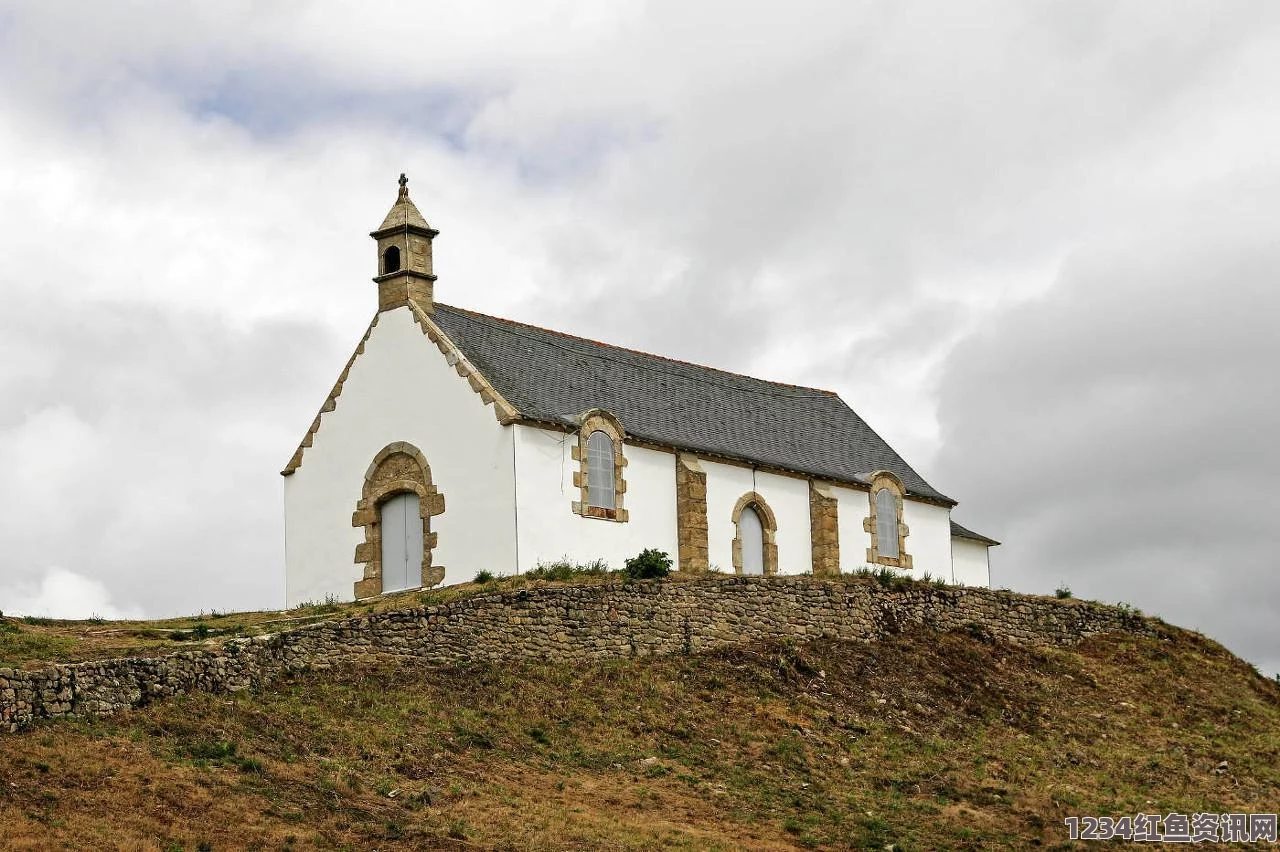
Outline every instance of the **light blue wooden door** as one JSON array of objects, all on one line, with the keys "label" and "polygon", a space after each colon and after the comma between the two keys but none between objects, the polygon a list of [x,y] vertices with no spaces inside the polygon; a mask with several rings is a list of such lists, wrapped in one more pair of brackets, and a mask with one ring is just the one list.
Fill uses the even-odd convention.
[{"label": "light blue wooden door", "polygon": [[763,546],[763,530],[761,522],[757,513],[752,506],[748,506],[742,510],[739,522],[741,541],[743,574],[750,575],[763,575],[764,571]]},{"label": "light blue wooden door", "polygon": [[420,515],[419,499],[416,494],[406,493],[397,495],[386,501],[381,507],[382,591],[387,592],[416,587],[421,584],[421,568],[423,553],[423,524]]}]

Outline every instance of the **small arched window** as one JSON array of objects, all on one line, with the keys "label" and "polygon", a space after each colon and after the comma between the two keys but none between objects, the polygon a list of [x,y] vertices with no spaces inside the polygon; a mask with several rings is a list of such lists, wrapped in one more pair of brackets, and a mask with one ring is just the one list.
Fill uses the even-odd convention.
[{"label": "small arched window", "polygon": [[865,531],[870,534],[870,547],[867,551],[867,563],[886,565],[903,569],[913,568],[913,557],[907,552],[906,539],[910,532],[903,518],[905,489],[900,479],[890,472],[881,470],[870,474],[869,491],[869,511],[863,525]]},{"label": "small arched window", "polygon": [[623,476],[627,461],[624,452],[625,432],[615,416],[601,409],[591,409],[579,415],[579,426],[575,444],[571,449],[571,457],[579,465],[572,475],[572,482],[578,499],[572,501],[572,511],[580,516],[624,523],[629,520],[629,512],[623,505],[627,484]]},{"label": "small arched window", "polygon": [[612,438],[603,431],[597,430],[591,433],[588,442],[588,506],[613,510],[615,507],[615,450]]},{"label": "small arched window", "polygon": [[894,492],[887,488],[883,488],[876,493],[876,519],[879,554],[885,558],[899,559],[897,503]]},{"label": "small arched window", "polygon": [[391,273],[400,270],[401,266],[401,256],[399,247],[393,245],[388,247],[383,254],[383,274]]},{"label": "small arched window", "polygon": [[738,500],[731,515],[735,533],[731,548],[732,561],[735,574],[772,576],[778,574],[777,520],[773,512],[759,493],[753,491],[745,494]]},{"label": "small arched window", "polygon": [[739,521],[739,530],[742,568],[741,573],[745,575],[764,575],[764,536],[763,525],[754,503],[742,510]]}]

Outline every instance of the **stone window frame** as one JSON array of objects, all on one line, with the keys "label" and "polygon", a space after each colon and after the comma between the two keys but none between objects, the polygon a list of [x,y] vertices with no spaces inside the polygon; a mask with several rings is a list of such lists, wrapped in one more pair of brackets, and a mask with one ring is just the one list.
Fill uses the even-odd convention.
[{"label": "stone window frame", "polygon": [[[579,469],[573,473],[573,486],[579,489],[579,499],[572,502],[571,507],[574,513],[585,518],[607,520],[622,523],[629,521],[629,511],[623,506],[626,484],[623,472],[628,463],[623,450],[625,438],[625,431],[616,416],[603,409],[590,409],[579,416],[578,440],[571,450],[571,458],[579,463]],[[589,464],[588,443],[591,436],[596,430],[605,433],[611,440],[614,452],[614,507],[594,507],[589,504]]]},{"label": "stone window frame", "polygon": [[732,516],[735,532],[735,536],[732,542],[732,562],[735,575],[743,575],[743,568],[741,518],[743,511],[749,506],[754,508],[762,526],[763,548],[763,576],[776,576],[778,572],[778,551],[776,541],[777,523],[775,514],[763,497],[758,492],[750,491],[741,496],[733,508]]},{"label": "stone window frame", "polygon": [[[360,497],[352,517],[352,526],[363,528],[365,540],[355,547],[354,563],[363,565],[363,577],[354,583],[354,595],[357,600],[382,595],[381,505],[389,499],[404,492],[418,495],[423,528],[423,552],[419,588],[428,588],[442,582],[445,574],[444,566],[432,565],[432,552],[438,542],[438,534],[430,530],[430,518],[445,512],[445,498],[433,484],[430,468],[419,448],[406,442],[392,442],[377,453],[365,473]],[[404,464],[405,456],[412,464]]]},{"label": "stone window frame", "polygon": [[[913,560],[906,548],[906,539],[909,535],[909,529],[903,520],[905,488],[901,480],[891,472],[882,470],[871,473],[869,492],[869,515],[864,521],[864,530],[869,533],[871,545],[866,552],[867,562],[908,570],[913,567]],[[898,558],[881,555],[878,532],[877,499],[879,491],[890,490],[894,499],[897,532]]]}]

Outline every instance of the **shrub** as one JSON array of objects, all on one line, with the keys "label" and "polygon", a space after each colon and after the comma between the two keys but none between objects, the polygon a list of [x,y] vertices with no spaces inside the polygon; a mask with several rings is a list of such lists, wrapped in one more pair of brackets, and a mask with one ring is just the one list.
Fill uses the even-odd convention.
[{"label": "shrub", "polygon": [[914,581],[910,577],[900,574],[887,566],[882,566],[871,574],[878,584],[884,588],[899,592],[908,589]]},{"label": "shrub", "polygon": [[475,574],[474,582],[477,584],[485,584],[495,581],[495,575],[491,572],[487,570],[481,570]]},{"label": "shrub", "polygon": [[1067,585],[1063,584],[1055,590],[1055,596],[1059,599],[1068,599],[1073,597],[1073,593]]},{"label": "shrub", "polygon": [[625,561],[625,575],[630,579],[649,579],[665,577],[669,575],[672,562],[667,553],[653,549],[645,549],[636,556]]},{"label": "shrub", "polygon": [[608,564],[602,559],[596,559],[586,563],[579,563],[573,562],[566,556],[554,562],[540,562],[524,575],[530,580],[568,581],[581,576],[601,576],[609,572]]}]

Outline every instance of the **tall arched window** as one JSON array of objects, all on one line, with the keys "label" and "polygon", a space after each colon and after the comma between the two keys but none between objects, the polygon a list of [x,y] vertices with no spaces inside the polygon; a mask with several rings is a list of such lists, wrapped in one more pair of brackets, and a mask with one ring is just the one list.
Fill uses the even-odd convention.
[{"label": "tall arched window", "polygon": [[777,523],[775,514],[758,492],[748,492],[737,501],[731,516],[735,532],[731,550],[734,573],[741,575],[762,575],[771,576],[778,574],[778,550],[776,542]]},{"label": "tall arched window", "polygon": [[588,506],[614,510],[616,497],[615,490],[615,451],[613,440],[604,431],[598,430],[591,433],[588,442]]},{"label": "tall arched window", "polygon": [[905,569],[913,568],[913,559],[906,549],[906,540],[909,530],[903,519],[905,489],[900,479],[892,473],[881,470],[869,475],[869,513],[864,522],[864,530],[870,534],[870,546],[867,551],[867,562]]},{"label": "tall arched window", "polygon": [[571,451],[571,457],[580,466],[573,473],[573,484],[579,497],[572,502],[572,512],[584,517],[619,522],[628,522],[630,513],[623,506],[627,485],[622,473],[628,462],[624,453],[625,432],[615,416],[601,409],[592,409],[580,414],[577,440]]},{"label": "tall arched window", "polygon": [[889,488],[883,488],[876,493],[876,518],[879,554],[883,557],[897,559],[899,555],[897,527],[898,523],[895,495]]},{"label": "tall arched window", "polygon": [[388,274],[400,270],[401,266],[401,253],[398,247],[393,245],[387,248],[383,255],[383,274]]},{"label": "tall arched window", "polygon": [[764,535],[763,526],[754,504],[743,508],[739,521],[741,545],[742,575],[764,575]]}]

